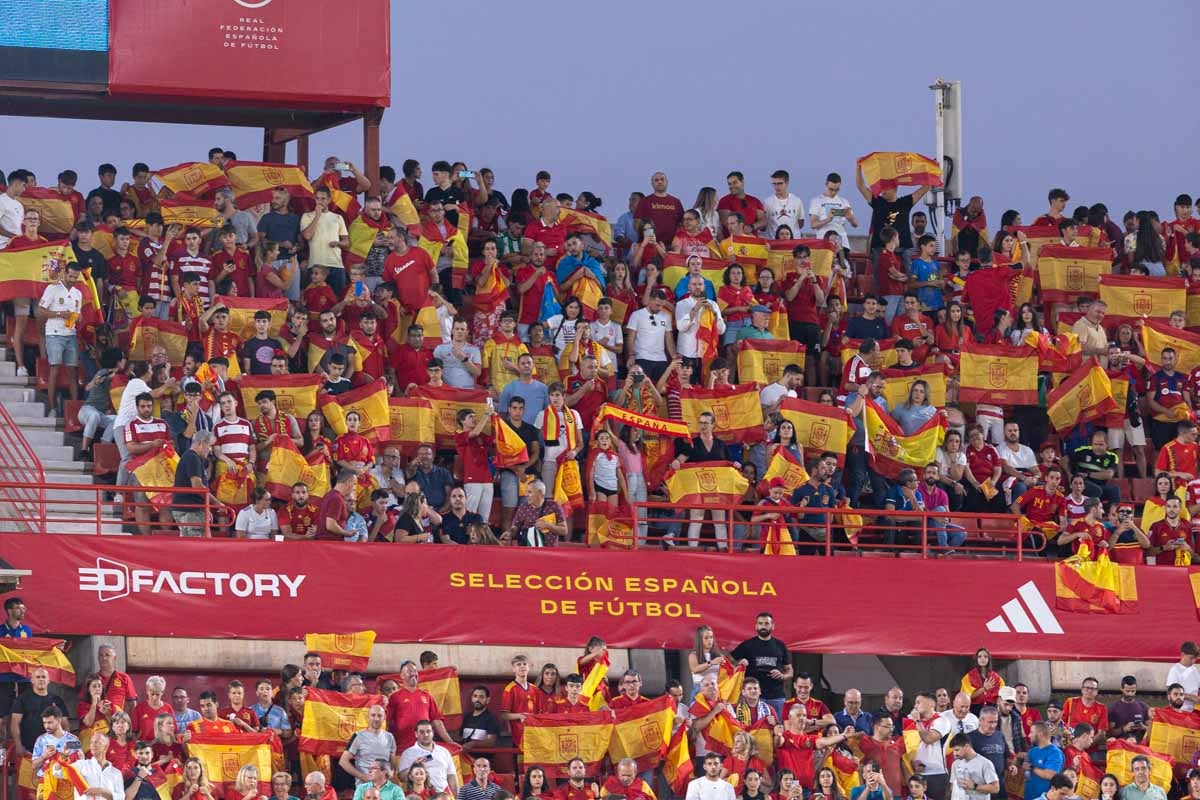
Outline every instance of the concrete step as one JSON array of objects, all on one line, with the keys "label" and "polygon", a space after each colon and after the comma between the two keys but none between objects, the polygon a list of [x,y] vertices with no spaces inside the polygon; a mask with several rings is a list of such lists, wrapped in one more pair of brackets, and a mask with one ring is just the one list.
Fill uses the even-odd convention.
[{"label": "concrete step", "polygon": [[7,404],[11,402],[20,403],[35,402],[36,398],[36,391],[32,388],[23,388],[11,386],[0,386],[0,402]]},{"label": "concrete step", "polygon": [[14,361],[0,360],[0,375],[11,376],[15,377],[16,371],[16,365]]},{"label": "concrete step", "polygon": [[[19,416],[9,408],[9,412],[18,428],[27,433],[30,429],[57,430],[61,420],[58,416],[48,414],[44,412],[40,415],[23,414]],[[36,406],[41,404],[34,403],[32,404],[18,404],[23,405]]]},{"label": "concrete step", "polygon": [[0,401],[8,412],[19,425],[25,419],[56,421],[58,418],[47,413],[45,404],[34,399],[26,401],[11,401],[0,397]]},{"label": "concrete step", "polygon": [[55,431],[56,435],[60,437],[58,442],[53,444],[45,443],[34,446],[35,452],[45,468],[45,464],[57,462],[70,462],[76,459],[75,447],[62,444],[62,433]]},{"label": "concrete step", "polygon": [[26,440],[41,457],[40,450],[42,445],[53,447],[63,446],[65,441],[65,434],[55,429],[51,427],[43,427],[23,428],[22,432]]},{"label": "concrete step", "polygon": [[[0,376],[0,386],[33,387],[33,377],[16,377],[15,374],[4,374]],[[15,364],[14,366],[14,373],[15,373]]]},{"label": "concrete step", "polygon": [[63,473],[70,473],[74,475],[81,473],[86,474],[88,483],[92,481],[91,465],[89,461],[75,460],[49,460],[40,458],[44,470],[48,476],[52,473],[60,474]]},{"label": "concrete step", "polygon": [[92,473],[81,470],[74,471],[66,470],[46,469],[44,463],[43,466],[47,483],[58,483],[78,485],[90,485],[94,483]]}]

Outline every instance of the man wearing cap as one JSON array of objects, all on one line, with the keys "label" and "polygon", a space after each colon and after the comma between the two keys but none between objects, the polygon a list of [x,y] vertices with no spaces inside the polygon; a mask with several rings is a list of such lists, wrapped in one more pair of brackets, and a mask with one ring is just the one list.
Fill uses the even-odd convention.
[{"label": "man wearing cap", "polygon": [[1036,726],[1041,723],[1046,726],[1048,742],[1056,747],[1061,747],[1064,741],[1070,740],[1062,715],[1062,704],[1056,700],[1050,700],[1046,706],[1046,720],[1030,725],[1030,748],[1034,747],[1037,741]]},{"label": "man wearing cap", "polygon": [[1021,716],[1015,706],[1017,694],[1014,687],[1005,685],[998,690],[998,727],[1006,742],[1009,752],[1017,754],[1023,753],[1026,748],[1026,741]]},{"label": "man wearing cap", "polygon": [[1149,706],[1137,698],[1137,682],[1135,676],[1127,675],[1121,678],[1120,698],[1108,706],[1108,737],[1122,738],[1132,733],[1140,738],[1146,732],[1146,722],[1149,718]]},{"label": "man wearing cap", "polygon": [[422,721],[432,722],[434,731],[441,740],[447,742],[452,741],[444,725],[443,717],[432,695],[426,690],[419,688],[419,670],[417,664],[409,658],[401,664],[400,675],[403,685],[389,697],[387,709],[387,730],[394,734],[397,752],[402,752],[416,742],[416,727]]},{"label": "man wearing cap", "polygon": [[768,329],[772,309],[762,304],[757,304],[751,307],[751,325],[740,328],[737,335],[737,342],[746,339],[773,339],[774,337]]}]

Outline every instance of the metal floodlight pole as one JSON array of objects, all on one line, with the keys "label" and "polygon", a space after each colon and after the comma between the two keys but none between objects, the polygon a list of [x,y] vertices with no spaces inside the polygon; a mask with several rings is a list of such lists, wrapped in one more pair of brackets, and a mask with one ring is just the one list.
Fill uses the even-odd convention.
[{"label": "metal floodlight pole", "polygon": [[963,138],[962,133],[962,82],[937,78],[929,88],[934,92],[935,134],[935,159],[942,169],[944,186],[930,190],[927,203],[931,229],[937,234],[938,253],[944,253],[948,230],[943,230],[945,223],[961,205],[962,199]]}]

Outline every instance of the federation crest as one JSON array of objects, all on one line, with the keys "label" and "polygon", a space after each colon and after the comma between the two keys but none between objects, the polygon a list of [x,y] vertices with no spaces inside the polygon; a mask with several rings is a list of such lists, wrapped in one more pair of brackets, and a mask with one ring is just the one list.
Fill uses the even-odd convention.
[{"label": "federation crest", "polygon": [[1094,402],[1092,386],[1090,382],[1085,382],[1080,386],[1080,390],[1078,396],[1080,410],[1091,408]]},{"label": "federation crest", "polygon": [[235,753],[220,753],[220,767],[223,781],[235,781],[242,765],[239,756]]},{"label": "federation crest", "polygon": [[565,761],[579,756],[579,738],[577,733],[559,733],[557,736],[557,749],[559,758]]},{"label": "federation crest", "polygon": [[988,365],[987,377],[989,385],[994,388],[1003,388],[1007,385],[1008,377],[1008,369],[1007,365],[1001,362],[993,362]]},{"label": "federation crest", "polygon": [[353,651],[355,644],[356,638],[355,634],[334,634],[334,647],[338,652],[349,653]]},{"label": "federation crest", "polygon": [[639,734],[643,743],[647,749],[652,751],[661,748],[662,744],[663,733],[659,725],[653,721],[648,720],[639,727]]},{"label": "federation crest", "polygon": [[718,487],[718,482],[716,472],[710,469],[702,469],[697,471],[697,478],[700,489],[704,492],[715,492]]},{"label": "federation crest", "polygon": [[263,171],[263,176],[266,181],[273,186],[279,185],[284,182],[284,177],[282,172],[276,168],[272,167],[266,167]]},{"label": "federation crest", "polygon": [[816,422],[811,425],[809,432],[809,445],[814,448],[823,448],[829,440],[830,430],[830,424],[827,422]]},{"label": "federation crest", "polygon": [[396,408],[389,415],[389,423],[392,439],[402,439],[405,429],[405,423],[404,414],[402,409]]},{"label": "federation crest", "polygon": [[1140,315],[1149,315],[1153,311],[1154,305],[1152,297],[1148,293],[1140,292],[1133,296],[1133,307],[1136,313]]},{"label": "federation crest", "polygon": [[913,161],[909,153],[900,153],[893,156],[893,170],[898,175],[906,174],[913,170]]},{"label": "federation crest", "polygon": [[728,407],[724,404],[715,404],[712,409],[714,417],[715,427],[719,430],[728,430],[731,426],[731,416]]},{"label": "federation crest", "polygon": [[764,354],[762,364],[764,376],[771,382],[777,382],[781,376],[782,372],[782,366],[781,359],[775,354]]},{"label": "federation crest", "polygon": [[186,188],[190,190],[201,184],[204,180],[202,171],[194,167],[185,170],[181,177]]},{"label": "federation crest", "polygon": [[355,716],[351,714],[341,714],[338,719],[338,731],[340,736],[347,740],[356,733],[358,726]]},{"label": "federation crest", "polygon": [[456,431],[457,424],[456,419],[456,413],[454,409],[444,406],[439,409],[439,422],[444,430],[452,434]]},{"label": "federation crest", "polygon": [[280,412],[294,415],[296,412],[296,407],[295,398],[289,394],[278,394],[276,402],[277,410]]},{"label": "federation crest", "polygon": [[1083,267],[1078,265],[1069,265],[1066,270],[1066,289],[1073,291],[1082,291],[1084,287],[1085,271]]}]

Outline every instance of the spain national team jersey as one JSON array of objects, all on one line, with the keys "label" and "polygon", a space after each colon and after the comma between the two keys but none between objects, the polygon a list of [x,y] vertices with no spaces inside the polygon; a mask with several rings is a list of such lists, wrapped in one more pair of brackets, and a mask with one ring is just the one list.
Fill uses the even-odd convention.
[{"label": "spain national team jersey", "polygon": [[1020,497],[1018,501],[1023,512],[1030,521],[1040,524],[1050,522],[1057,522],[1066,512],[1066,504],[1064,496],[1059,492],[1049,496],[1043,487],[1037,487],[1028,491]]},{"label": "spain national team jersey", "polygon": [[318,511],[317,506],[310,502],[302,507],[296,507],[294,503],[290,502],[278,512],[278,519],[281,527],[290,525],[292,535],[299,536],[305,536],[316,532],[316,518]]},{"label": "spain national team jersey", "polygon": [[[538,712],[538,705],[534,687],[529,684],[521,685],[511,680],[503,690],[501,701],[501,711],[509,713],[518,713],[529,714]],[[510,720],[510,729],[515,747],[520,748],[523,735],[523,724],[517,720]]]},{"label": "spain national team jersey", "polygon": [[1108,717],[1106,705],[1095,701],[1090,707],[1084,705],[1082,697],[1070,697],[1063,704],[1062,714],[1063,724],[1070,728],[1075,728],[1079,723],[1087,722],[1098,734],[1093,745],[1093,749],[1103,741],[1103,737],[1108,728]]}]

